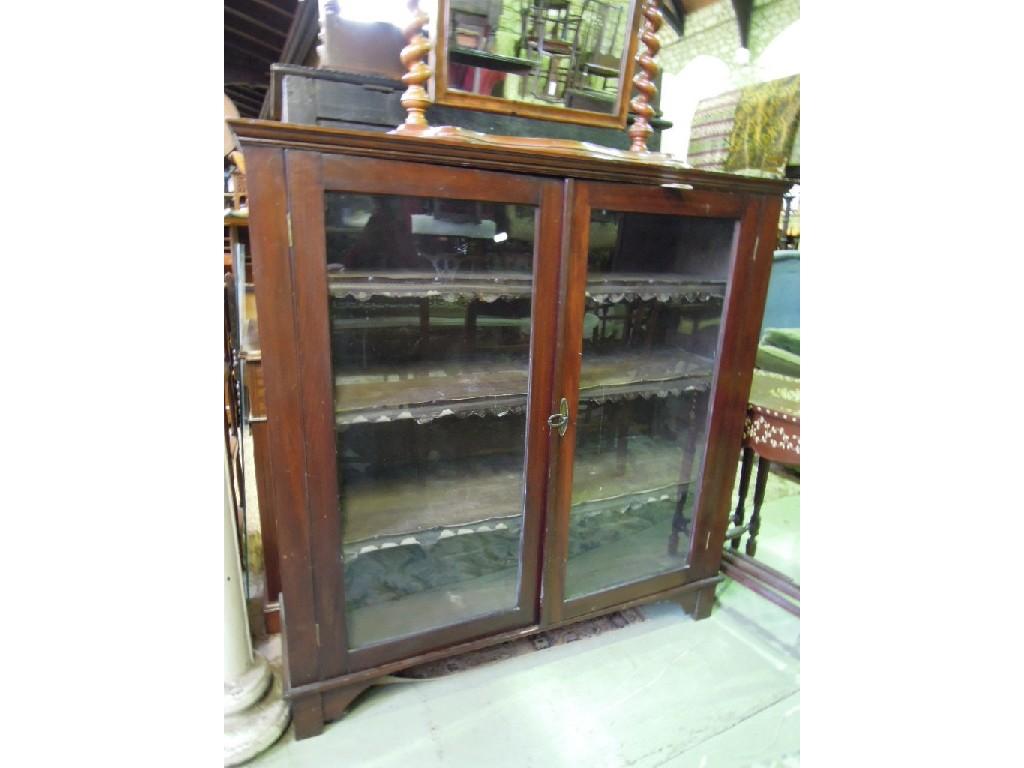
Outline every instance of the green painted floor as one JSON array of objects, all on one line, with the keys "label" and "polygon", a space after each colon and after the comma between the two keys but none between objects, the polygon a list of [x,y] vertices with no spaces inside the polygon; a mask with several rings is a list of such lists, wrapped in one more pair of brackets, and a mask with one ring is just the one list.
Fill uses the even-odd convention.
[{"label": "green painted floor", "polygon": [[[328,725],[320,736],[296,743],[290,729],[275,746],[248,764],[265,768],[359,767],[550,768],[561,766],[708,768],[786,767],[799,765],[800,670],[799,620],[728,579],[719,587],[717,604],[710,618],[695,623],[675,605],[665,603],[644,607],[647,621],[589,638],[436,679],[377,686],[361,696],[341,721]],[[757,558],[799,580],[799,484],[773,473],[769,478]],[[272,658],[280,652],[272,643],[262,649]]]}]

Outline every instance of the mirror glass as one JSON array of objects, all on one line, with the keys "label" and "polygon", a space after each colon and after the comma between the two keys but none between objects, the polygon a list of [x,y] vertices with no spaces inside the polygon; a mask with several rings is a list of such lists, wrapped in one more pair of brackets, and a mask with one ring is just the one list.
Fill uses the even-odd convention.
[{"label": "mirror glass", "polygon": [[625,116],[621,94],[624,82],[632,75],[632,66],[625,66],[629,52],[634,13],[633,0],[449,0],[443,4],[446,66],[446,90],[452,94],[483,96],[539,106]]}]

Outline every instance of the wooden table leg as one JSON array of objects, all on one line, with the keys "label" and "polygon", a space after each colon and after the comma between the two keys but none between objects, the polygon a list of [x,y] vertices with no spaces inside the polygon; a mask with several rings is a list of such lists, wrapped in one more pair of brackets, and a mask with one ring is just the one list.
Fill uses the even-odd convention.
[{"label": "wooden table leg", "polygon": [[759,531],[761,520],[761,508],[763,503],[769,471],[770,462],[766,459],[759,456],[755,486],[753,508],[745,551],[748,556],[754,557],[756,553],[756,537]]},{"label": "wooden table leg", "polygon": [[[742,460],[741,464],[737,506],[734,512],[733,521],[734,526],[738,527],[743,525],[745,514],[744,506],[748,489],[754,453],[752,448],[744,447],[742,450]],[[737,536],[731,539],[731,547],[734,551],[739,549],[741,536]]]}]

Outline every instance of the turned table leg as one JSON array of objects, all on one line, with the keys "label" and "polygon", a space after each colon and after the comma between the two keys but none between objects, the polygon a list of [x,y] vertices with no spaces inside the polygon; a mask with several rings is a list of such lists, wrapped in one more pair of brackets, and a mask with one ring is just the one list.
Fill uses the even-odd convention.
[{"label": "turned table leg", "polygon": [[[748,489],[754,453],[752,448],[744,447],[742,450],[742,457],[737,505],[733,515],[733,522],[734,526],[738,527],[743,525],[745,514],[744,508]],[[733,550],[738,550],[740,543],[740,535],[732,538],[730,545]]]},{"label": "turned table leg", "polygon": [[758,457],[758,463],[753,504],[753,510],[750,522],[749,534],[746,544],[745,551],[748,556],[754,557],[756,553],[756,537],[759,531],[761,520],[761,508],[763,503],[769,471],[769,461],[762,457]]}]

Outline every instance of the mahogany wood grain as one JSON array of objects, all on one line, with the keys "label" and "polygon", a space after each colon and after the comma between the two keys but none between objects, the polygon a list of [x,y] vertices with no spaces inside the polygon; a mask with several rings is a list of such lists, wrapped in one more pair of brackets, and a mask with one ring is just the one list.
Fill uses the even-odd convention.
[{"label": "mahogany wood grain", "polygon": [[245,150],[248,167],[250,225],[258,317],[269,319],[261,324],[261,342],[268,414],[270,458],[274,474],[273,497],[276,514],[282,589],[288,596],[290,619],[283,632],[287,640],[288,655],[286,661],[293,684],[307,683],[319,678],[312,563],[310,555],[310,530],[305,479],[306,468],[301,410],[299,373],[300,367],[295,328],[290,255],[288,245],[284,153],[276,149],[250,147]]},{"label": "mahogany wood grain", "polygon": [[269,146],[316,150],[327,154],[350,155],[429,164],[433,166],[454,166],[631,184],[636,185],[687,184],[700,189],[780,195],[793,184],[789,180],[748,177],[693,169],[681,161],[656,153],[638,153],[561,140],[491,137],[488,144],[475,143],[459,137],[416,134],[391,134],[254,120],[230,120],[229,124],[245,147]]},{"label": "mahogany wood grain", "polygon": [[[310,380],[304,389],[306,429],[311,431],[308,460],[320,463],[310,477],[317,490],[311,494],[317,538],[314,544],[314,566],[321,591],[316,594],[324,665],[343,665],[346,671],[361,670],[481,635],[499,632],[536,622],[544,484],[547,461],[547,404],[549,400],[555,347],[551,331],[554,325],[561,228],[562,183],[526,176],[404,163],[368,158],[332,156],[289,150],[289,193],[292,197],[298,307],[302,307],[303,323],[295,329],[309,350]],[[344,651],[344,595],[339,516],[335,433],[326,278],[325,230],[323,218],[324,192],[342,190],[363,194],[419,195],[538,206],[531,346],[530,417],[527,432],[526,494],[519,590],[516,608],[441,627],[424,627],[422,632],[366,647]],[[320,585],[320,577],[331,585]]]},{"label": "mahogany wood grain", "polygon": [[697,603],[696,610],[691,614],[695,620],[701,620],[709,617],[716,599],[716,593],[717,583],[699,589],[697,593]]},{"label": "mahogany wood grain", "polygon": [[726,531],[729,524],[729,511],[737,466],[735,451],[742,441],[759,335],[766,300],[782,198],[765,196],[749,196],[747,210],[741,221],[737,245],[734,252],[718,354],[719,364],[714,383],[708,430],[709,438],[700,487],[702,502],[698,511],[695,529],[704,532],[704,542],[694,539],[691,560],[698,576],[708,576],[718,571]]},{"label": "mahogany wood grain", "polygon": [[[565,317],[559,356],[559,382],[556,397],[567,396],[572,414],[577,413],[579,376],[582,358],[582,327],[587,271],[589,226],[592,209],[737,219],[737,229],[730,258],[730,279],[735,281],[739,253],[744,253],[738,232],[747,232],[751,246],[756,236],[760,199],[703,190],[682,190],[655,188],[639,189],[594,182],[577,182],[574,188],[568,248],[563,257],[569,261]],[[575,445],[574,419],[570,419],[570,428],[559,447],[555,489],[549,496],[549,519],[553,519],[554,531],[548,536],[556,557],[550,567],[561,574],[547,577],[563,596],[561,610],[555,609],[545,595],[545,610],[562,618],[575,617],[651,592],[674,588],[693,580],[712,576],[718,570],[718,557],[713,553],[701,568],[692,568],[696,554],[709,542],[706,526],[708,504],[716,504],[723,488],[706,482],[708,458],[704,460],[696,500],[691,548],[687,560],[680,563],[680,569],[570,600],[564,600],[564,581],[568,555],[567,535],[572,494],[572,479]],[[737,288],[730,283],[723,309],[721,337],[726,337],[730,321],[729,296],[737,297]],[[708,453],[719,449],[722,439],[712,419],[707,428]],[[725,343],[720,337],[716,370],[721,371]],[[732,325],[737,326],[738,302],[732,305]],[[762,296],[760,309],[752,308],[760,322],[764,300]],[[740,432],[745,416],[745,400],[740,415]]]},{"label": "mahogany wood grain", "polygon": [[547,548],[547,532],[546,507],[552,433],[547,424],[548,415],[557,412],[553,388],[557,341],[556,333],[560,307],[559,294],[560,268],[564,218],[563,204],[564,184],[552,181],[543,183],[542,204],[538,216],[534,263],[534,286],[532,303],[530,369],[531,375],[528,399],[525,518],[520,573],[520,606],[527,608],[533,624],[540,621],[541,594]]},{"label": "mahogany wood grain", "polygon": [[[548,453],[547,479],[545,489],[545,510],[540,607],[540,626],[547,627],[561,619],[561,605],[564,586],[564,567],[558,564],[564,560],[567,549],[567,531],[562,530],[553,503],[558,483],[560,460],[560,446],[562,439],[555,429],[547,429]],[[559,411],[561,392],[565,391],[561,361],[564,357],[566,305],[566,298],[569,276],[569,260],[562,255],[569,252],[570,226],[576,181],[567,178],[562,184],[561,197],[561,229],[559,241],[555,323],[554,332],[552,383],[548,405],[551,414]]]},{"label": "mahogany wood grain", "polygon": [[318,735],[323,732],[325,721],[325,713],[323,707],[323,696],[318,693],[299,697],[291,700],[292,720],[295,739],[300,740]]},{"label": "mahogany wood grain", "polygon": [[717,551],[711,541],[710,521],[721,513],[722,504],[729,504],[736,465],[734,450],[742,436],[742,423],[739,437],[724,442],[721,434],[733,435],[736,428],[735,400],[741,396],[745,400],[751,377],[747,377],[747,389],[741,394],[744,372],[738,362],[735,345],[748,331],[746,327],[755,312],[761,316],[749,293],[750,273],[745,255],[751,253],[758,237],[757,226],[761,212],[761,198],[747,198],[744,213],[735,232],[729,268],[730,277],[723,307],[722,325],[716,355],[717,364],[711,391],[712,395],[707,417],[708,444],[701,470],[698,490],[700,503],[695,512],[694,530],[700,533],[691,540],[690,561],[701,575],[717,572],[724,535]]},{"label": "mahogany wood grain", "polygon": [[552,394],[550,414],[558,412],[561,399],[565,398],[568,404],[569,420],[565,435],[559,436],[556,430],[550,430],[550,439],[555,442],[556,462],[551,471],[551,485],[548,496],[546,545],[549,551],[545,563],[542,622],[546,625],[557,623],[565,617],[564,600],[565,580],[569,547],[568,535],[573,485],[573,466],[578,406],[587,269],[589,226],[589,199],[587,186],[573,183],[568,190],[567,208],[571,211],[567,217],[568,239],[561,258],[566,265],[560,293],[562,297],[557,364],[557,385]]},{"label": "mahogany wood grain", "polygon": [[345,596],[341,556],[341,528],[338,524],[339,492],[333,407],[334,391],[327,284],[323,181],[320,154],[288,150],[285,157],[293,246],[292,251],[295,304],[295,335],[300,340],[299,351],[301,378],[299,394],[305,444],[305,470],[310,520],[310,550],[314,574],[314,595],[317,620],[318,666],[320,677],[334,676],[346,672]]},{"label": "mahogany wood grain", "polygon": [[[713,594],[715,587],[725,578],[719,575],[713,577],[631,599],[547,626],[531,625],[478,638],[375,666],[335,678],[298,686],[286,686],[284,694],[288,699],[292,700],[366,682],[414,666],[504,643],[552,629],[599,617],[606,614],[659,601],[671,601],[679,603],[686,610],[687,606],[700,610],[699,596],[709,590]],[[688,601],[681,598],[690,593],[698,594],[698,600]]]},{"label": "mahogany wood grain", "polygon": [[341,191],[347,190],[370,194],[400,194],[429,197],[438,197],[500,203],[539,204],[539,180],[530,176],[514,175],[467,169],[413,165],[403,162],[339,156],[324,156],[323,161],[324,185],[326,189]]},{"label": "mahogany wood grain", "polygon": [[[674,599],[696,618],[708,615],[714,603],[736,467],[735,448],[741,440],[783,189],[789,182],[700,172],[647,154],[627,160],[619,153],[563,142],[513,142],[344,131],[235,120],[249,167],[250,222],[266,396],[266,441],[273,480],[268,491],[276,523],[281,583],[281,620],[287,694],[295,703],[296,736],[312,735],[337,716],[372,679],[409,666],[487,646],[618,609],[662,599]],[[411,195],[539,205],[532,300],[523,538],[517,607],[357,649],[347,649],[335,429],[324,222],[324,194],[331,189],[366,194]],[[698,475],[689,559],[676,570],[568,601],[564,600],[587,271],[590,210],[597,207],[615,210],[731,219],[736,222],[707,427],[707,448]],[[571,409],[564,438],[545,423],[564,396]],[[725,565],[745,580],[761,583],[735,562]],[[289,246],[287,211],[291,210],[293,246]],[[691,185],[694,189],[664,189],[661,184]]]},{"label": "mahogany wood grain", "polygon": [[587,182],[590,209],[605,209],[617,211],[695,217],[724,218],[740,218],[744,212],[744,199],[739,195],[706,190],[683,190],[672,188],[650,188],[639,190],[619,184]]}]

